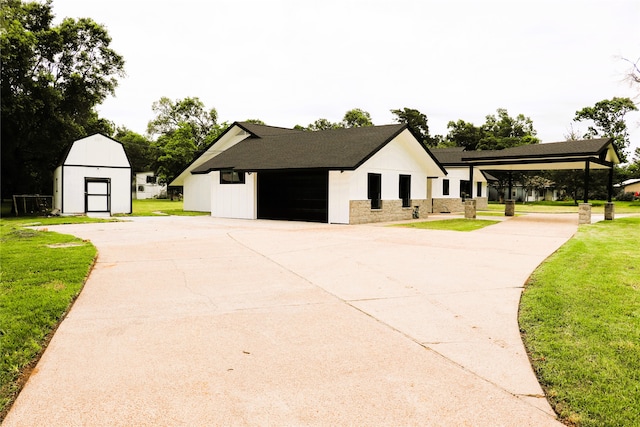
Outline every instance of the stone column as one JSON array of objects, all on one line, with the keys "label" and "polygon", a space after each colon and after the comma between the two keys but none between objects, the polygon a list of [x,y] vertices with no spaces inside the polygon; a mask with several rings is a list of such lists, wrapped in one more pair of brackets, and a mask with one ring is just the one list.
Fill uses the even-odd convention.
[{"label": "stone column", "polygon": [[468,219],[475,219],[476,217],[476,200],[474,199],[467,199],[465,202],[465,218]]},{"label": "stone column", "polygon": [[613,220],[615,215],[615,207],[614,203],[610,202],[605,203],[604,218],[606,220]]},{"label": "stone column", "polygon": [[505,200],[505,216],[514,216],[515,214],[515,200],[508,199],[510,200]]},{"label": "stone column", "polygon": [[593,206],[589,203],[580,203],[579,206],[579,224],[591,224],[591,206]]}]

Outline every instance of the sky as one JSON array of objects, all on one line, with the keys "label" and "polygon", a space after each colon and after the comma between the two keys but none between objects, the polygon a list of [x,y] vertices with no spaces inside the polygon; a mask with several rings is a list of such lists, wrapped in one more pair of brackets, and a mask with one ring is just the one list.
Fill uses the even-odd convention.
[{"label": "sky", "polygon": [[[520,113],[531,118],[541,142],[563,141],[569,132],[576,111],[605,99],[627,96],[640,103],[640,85],[633,87],[623,79],[631,65],[620,58],[640,59],[640,1],[636,0],[300,0],[89,0],[52,0],[55,19],[88,17],[105,26],[112,38],[111,47],[125,58],[126,77],[121,78],[116,93],[97,108],[103,117],[143,135],[154,114],[150,106],[164,96],[174,100],[197,96],[208,109],[216,108],[221,123],[257,119],[269,125],[287,127],[309,124],[322,117],[337,123],[349,109],[358,108],[369,112],[375,125],[394,123],[393,109],[414,108],[427,115],[431,134],[447,134],[447,122],[461,119],[479,126],[499,108],[505,108],[513,118]],[[627,115],[633,149],[640,146],[640,112]],[[573,130],[585,134],[588,123],[573,123]]]}]

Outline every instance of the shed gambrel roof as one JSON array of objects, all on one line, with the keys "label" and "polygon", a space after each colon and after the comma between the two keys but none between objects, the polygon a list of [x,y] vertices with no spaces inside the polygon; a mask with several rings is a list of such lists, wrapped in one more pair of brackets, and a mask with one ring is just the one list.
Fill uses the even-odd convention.
[{"label": "shed gambrel roof", "polygon": [[[302,131],[241,122],[235,124],[251,134],[246,139],[236,144],[192,170],[193,174],[206,174],[213,170],[232,169],[243,171],[290,170],[301,169],[354,170],[375,154],[383,147],[408,128],[406,124],[402,124],[316,131]],[[426,147],[425,152],[445,174],[445,170]]]}]

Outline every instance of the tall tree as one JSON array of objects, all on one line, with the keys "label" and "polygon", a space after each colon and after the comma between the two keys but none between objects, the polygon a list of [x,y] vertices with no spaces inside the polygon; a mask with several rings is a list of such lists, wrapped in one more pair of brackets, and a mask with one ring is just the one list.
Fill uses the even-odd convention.
[{"label": "tall tree", "polygon": [[152,109],[157,116],[148,123],[147,131],[152,136],[158,136],[153,145],[156,158],[151,166],[161,181],[169,183],[196,157],[198,153],[207,148],[228,126],[227,122],[219,124],[217,120],[218,116],[215,108],[207,109],[202,101],[195,97],[189,97],[173,101],[168,98],[164,97],[152,104]]},{"label": "tall tree", "polygon": [[0,35],[2,102],[1,108],[2,170],[2,195],[21,193],[51,193],[53,171],[67,146],[74,140],[96,132],[112,134],[114,126],[99,117],[95,107],[115,92],[118,77],[124,76],[124,59],[109,47],[111,40],[105,28],[88,18],[74,19],[66,18],[57,26],[52,25],[54,16],[50,1],[43,3],[14,0],[5,0],[0,3],[2,26]]},{"label": "tall tree", "polygon": [[621,157],[621,161],[625,162],[627,158],[627,152],[629,145],[629,136],[627,126],[624,118],[627,113],[639,110],[631,99],[615,97],[610,100],[603,100],[598,102],[592,107],[586,107],[580,110],[576,111],[574,121],[591,121],[592,125],[591,124],[583,138],[609,137],[614,139],[614,143]]},{"label": "tall tree", "polygon": [[478,142],[477,150],[500,150],[522,145],[535,144],[539,143],[539,139],[535,137],[536,133],[531,119],[520,114],[514,118],[510,117],[506,109],[498,108],[497,115],[487,115],[485,123],[482,127],[485,134],[483,138]]},{"label": "tall tree", "polygon": [[438,141],[431,137],[429,131],[428,120],[427,116],[416,109],[406,108],[401,109],[392,109],[390,112],[396,116],[395,121],[399,123],[403,123],[407,124],[409,128],[419,139],[421,143],[428,147],[435,147]]},{"label": "tall tree", "polygon": [[150,139],[144,136],[130,130],[125,127],[121,127],[116,130],[114,138],[123,144],[126,153],[131,165],[132,173],[150,171],[157,157],[157,153]]},{"label": "tall tree", "polygon": [[446,137],[446,140],[454,142],[457,147],[464,147],[466,151],[472,151],[477,150],[481,140],[485,137],[485,132],[482,127],[477,127],[472,123],[459,120],[457,122],[451,121],[447,124],[447,128],[449,131]]},{"label": "tall tree", "polygon": [[358,108],[353,109],[348,111],[344,115],[342,123],[346,128],[359,127],[373,126],[370,114],[367,112]]}]

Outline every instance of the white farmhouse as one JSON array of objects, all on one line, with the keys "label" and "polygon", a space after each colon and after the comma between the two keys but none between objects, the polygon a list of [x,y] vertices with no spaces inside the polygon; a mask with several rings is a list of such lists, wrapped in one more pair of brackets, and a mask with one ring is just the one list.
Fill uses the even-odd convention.
[{"label": "white farmhouse", "polygon": [[155,176],[154,172],[148,171],[146,172],[139,172],[135,173],[135,184],[134,193],[137,200],[156,198],[166,193],[166,185],[159,182],[157,176]]},{"label": "white farmhouse", "polygon": [[328,130],[312,132],[237,122],[229,127],[211,146],[179,175],[170,185],[183,187],[184,209],[209,212],[216,217],[255,219],[295,220],[349,224],[410,219],[417,214],[425,215],[431,210],[430,181],[447,174],[429,150],[421,144],[404,124]]},{"label": "white farmhouse", "polygon": [[60,166],[55,169],[54,176],[54,209],[58,209],[63,214],[89,214],[93,213],[106,214],[132,213],[131,167],[122,143],[101,134],[95,134],[75,141],[71,144]]}]

